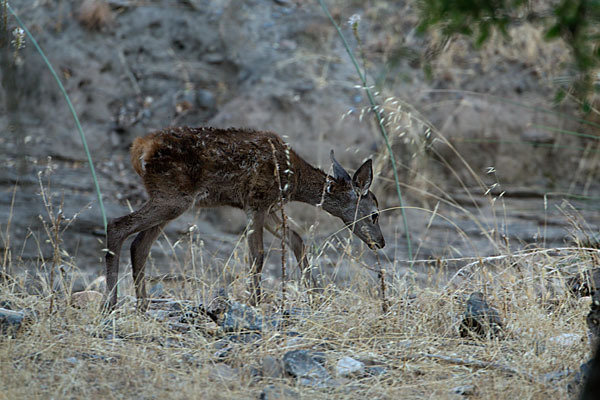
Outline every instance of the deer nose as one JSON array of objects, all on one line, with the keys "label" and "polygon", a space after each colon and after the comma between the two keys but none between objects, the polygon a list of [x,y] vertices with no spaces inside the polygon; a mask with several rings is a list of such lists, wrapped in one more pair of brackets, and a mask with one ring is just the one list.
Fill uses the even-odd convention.
[{"label": "deer nose", "polygon": [[369,246],[372,250],[376,250],[381,249],[384,247],[385,247],[385,241],[383,237],[381,237],[379,241],[371,241],[369,245]]}]

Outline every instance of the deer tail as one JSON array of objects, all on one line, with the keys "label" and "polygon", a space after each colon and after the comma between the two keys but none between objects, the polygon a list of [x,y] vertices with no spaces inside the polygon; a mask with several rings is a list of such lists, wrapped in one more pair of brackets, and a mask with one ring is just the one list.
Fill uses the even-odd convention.
[{"label": "deer tail", "polygon": [[139,137],[134,140],[132,144],[130,152],[131,156],[131,162],[134,169],[138,175],[143,176],[145,173],[147,163],[150,159],[155,151],[157,143],[156,138],[152,135],[144,137]]}]

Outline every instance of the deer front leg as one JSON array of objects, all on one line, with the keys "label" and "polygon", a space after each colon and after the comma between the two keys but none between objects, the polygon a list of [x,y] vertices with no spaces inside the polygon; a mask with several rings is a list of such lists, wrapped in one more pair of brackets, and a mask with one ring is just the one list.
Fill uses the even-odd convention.
[{"label": "deer front leg", "polygon": [[261,300],[261,273],[264,261],[263,229],[265,217],[264,212],[256,211],[250,211],[248,214],[248,223],[249,227],[248,236],[248,244],[250,252],[250,259],[251,267],[250,271],[252,283],[250,302],[253,305],[258,305]]}]

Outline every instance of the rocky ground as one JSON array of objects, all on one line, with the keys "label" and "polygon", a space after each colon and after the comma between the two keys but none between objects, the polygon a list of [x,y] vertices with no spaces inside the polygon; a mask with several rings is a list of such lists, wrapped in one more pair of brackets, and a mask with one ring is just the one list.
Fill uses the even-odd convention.
[{"label": "rocky ground", "polygon": [[[410,264],[388,155],[355,72],[340,40],[318,3],[299,0],[177,0],[136,1],[14,0],[10,4],[38,40],[67,89],[87,137],[109,219],[122,215],[141,204],[146,197],[129,162],[128,148],[135,137],[169,125],[239,126],[278,132],[308,161],[328,171],[329,149],[335,149],[338,160],[351,171],[368,157],[373,158],[377,177],[373,186],[382,210],[381,223],[388,245],[376,255],[342,230],[340,222],[306,205],[289,205],[288,213],[308,242],[310,262],[321,282],[369,292],[356,298],[329,288],[348,303],[364,301],[349,313],[358,320],[377,327],[373,347],[363,345],[360,352],[344,339],[351,324],[340,323],[330,312],[345,313],[341,303],[320,303],[325,316],[316,333],[303,326],[314,319],[296,270],[291,267],[291,295],[303,299],[298,306],[312,317],[299,316],[301,345],[287,344],[280,353],[256,356],[261,373],[272,374],[326,382],[327,390],[346,395],[358,378],[366,394],[376,383],[401,377],[418,389],[396,393],[424,395],[418,376],[431,367],[422,357],[433,359],[454,343],[468,293],[460,293],[460,311],[456,310],[454,290],[489,290],[487,273],[494,273],[494,298],[514,335],[520,335],[536,321],[548,330],[511,343],[511,351],[524,355],[531,344],[539,365],[520,359],[517,384],[534,381],[537,393],[565,394],[565,385],[585,352],[583,344],[569,345],[568,368],[554,361],[562,345],[547,340],[575,333],[582,341],[587,328],[567,315],[573,301],[565,300],[558,265],[573,274],[594,263],[573,249],[596,247],[600,214],[596,205],[600,190],[596,182],[598,163],[594,113],[584,115],[571,98],[554,103],[557,88],[569,79],[569,53],[564,43],[543,41],[543,28],[524,24],[510,27],[511,42],[497,34],[479,50],[463,37],[444,42],[437,31],[417,35],[418,13],[414,1],[326,2],[360,61],[388,118],[387,126],[399,168],[415,262]],[[23,49],[3,49],[0,97],[0,231],[4,277],[20,278],[8,287],[47,293],[49,271],[54,264],[61,284],[69,293],[88,288],[102,289],[104,237],[102,219],[82,146],[67,104],[29,39]],[[240,210],[193,210],[169,225],[153,249],[148,269],[155,297],[172,299],[150,313],[162,326],[133,321],[152,338],[166,336],[161,329],[190,331],[201,330],[184,316],[208,318],[202,307],[224,286],[228,289],[230,305],[245,298],[246,276],[245,215]],[[251,385],[253,394],[276,398],[276,394],[260,394],[269,388],[253,386],[254,373],[240,362],[235,335],[217,318],[210,334],[193,337],[192,346],[209,341],[235,347],[233,360],[207,374],[224,374]],[[377,269],[384,268],[392,289],[392,319],[361,319],[365,310],[379,309]],[[280,242],[269,239],[264,281],[275,305],[280,284]],[[102,346],[127,342],[93,318],[90,323],[100,344],[92,363],[112,363],[117,359]],[[243,338],[259,348],[268,341],[293,342],[286,329],[259,327]],[[426,318],[423,305],[453,318],[448,330],[406,317],[407,308]],[[537,313],[533,319],[501,288],[519,284],[521,278],[527,280],[526,295]],[[392,339],[405,353],[386,359],[386,328],[390,322],[415,328]],[[317,352],[289,354],[307,348],[307,340],[326,347],[330,338],[320,331],[333,322],[336,344],[325,362]],[[128,257],[123,257],[121,292],[132,293]],[[304,377],[290,360],[311,364],[321,375]],[[412,333],[432,338],[429,353],[418,343],[404,343]],[[57,357],[80,367],[90,359],[61,351]],[[44,337],[44,318],[35,321],[30,338]],[[528,264],[539,266],[545,282],[523,272]],[[4,308],[41,307],[29,297]],[[487,396],[475,383],[456,390]],[[408,364],[418,358],[419,368],[397,369],[398,360]],[[158,360],[145,355],[146,344],[139,346],[140,358],[151,364]],[[560,310],[541,322],[536,319],[549,308]],[[138,374],[154,377],[165,371],[140,369]],[[202,366],[220,355],[201,353]],[[570,369],[565,375],[544,377],[562,368]],[[516,267],[514,282],[502,273]],[[560,300],[546,299],[547,285]],[[359,22],[355,33],[347,22],[350,17]],[[460,350],[465,357],[473,351],[470,343]],[[194,359],[178,353],[176,358],[194,364]],[[500,364],[511,365],[510,351]],[[588,309],[577,302],[579,317]],[[157,359],[166,355],[161,342]],[[59,320],[52,335],[64,328]],[[451,379],[436,369],[438,379]],[[415,282],[424,292],[412,293]],[[501,379],[501,388],[515,382]],[[17,22],[8,18],[10,32]],[[444,396],[453,396],[442,383]],[[551,350],[538,350],[539,342]],[[504,348],[500,341],[491,350]]]}]

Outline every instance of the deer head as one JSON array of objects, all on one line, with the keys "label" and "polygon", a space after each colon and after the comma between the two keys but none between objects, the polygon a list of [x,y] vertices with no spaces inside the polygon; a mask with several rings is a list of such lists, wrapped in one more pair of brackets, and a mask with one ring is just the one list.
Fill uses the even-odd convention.
[{"label": "deer head", "polygon": [[372,160],[368,160],[362,164],[352,178],[348,173],[335,159],[333,150],[330,151],[331,158],[333,165],[333,180],[328,183],[326,190],[326,200],[324,205],[328,206],[327,211],[343,220],[347,227],[373,250],[382,248],[386,245],[378,222],[379,216],[377,199],[369,189],[373,179]]}]

